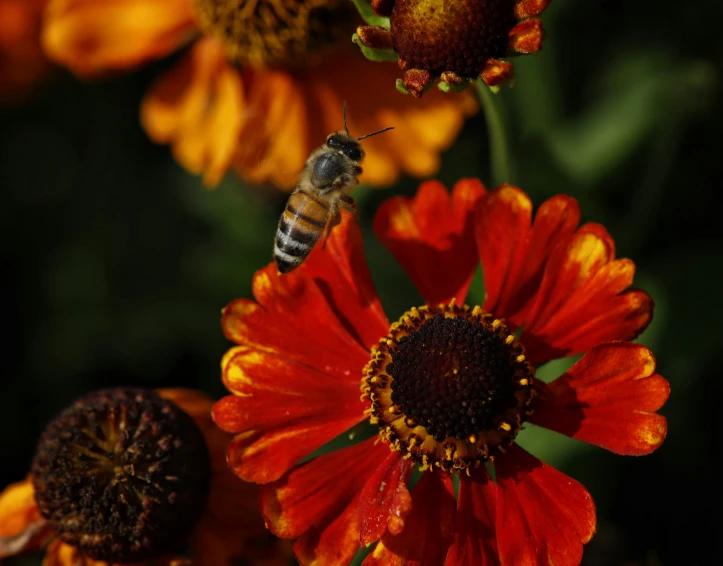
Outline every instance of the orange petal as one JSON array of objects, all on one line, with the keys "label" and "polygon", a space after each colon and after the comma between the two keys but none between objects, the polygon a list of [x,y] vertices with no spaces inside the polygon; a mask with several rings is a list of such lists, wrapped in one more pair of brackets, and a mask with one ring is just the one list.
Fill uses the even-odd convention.
[{"label": "orange petal", "polygon": [[362,142],[366,155],[360,182],[375,185],[391,185],[404,172],[420,177],[432,175],[439,168],[440,152],[451,145],[463,125],[465,118],[476,111],[478,105],[470,92],[453,96],[431,91],[419,101],[400,96],[393,86],[398,73],[393,65],[371,64],[358,53],[340,49],[304,73],[291,73],[275,70],[245,70],[244,75],[247,103],[245,110],[246,121],[241,136],[245,141],[236,163],[241,175],[257,182],[270,181],[280,187],[293,188],[311,151],[322,144],[329,133],[343,129],[342,109],[344,100],[348,102],[347,124],[352,135],[359,136],[391,125],[396,129]]},{"label": "orange petal", "polygon": [[454,489],[449,475],[437,473],[424,473],[412,492],[412,511],[405,520],[404,530],[395,535],[389,533],[384,536],[363,562],[363,566],[402,566],[435,565],[442,564],[452,539],[451,526],[454,520],[455,506]]},{"label": "orange petal", "polygon": [[504,317],[517,327],[522,324],[525,312],[539,287],[547,260],[555,246],[569,237],[577,226],[580,215],[577,203],[573,198],[561,195],[551,198],[541,205],[535,216],[534,225],[531,225],[532,204],[528,196],[521,190],[510,185],[504,185],[486,195],[481,201],[476,214],[475,225],[476,239],[484,274],[486,296],[484,308],[499,317]]},{"label": "orange petal", "polygon": [[388,333],[389,326],[374,289],[364,258],[359,227],[349,214],[344,213],[341,224],[332,231],[325,248],[317,247],[300,267],[287,275],[278,275],[275,266],[271,265],[254,276],[253,289],[257,301],[239,300],[232,303],[223,311],[222,326],[228,338],[235,342],[289,357],[329,375],[355,380],[358,385],[362,369],[369,359],[371,346]]},{"label": "orange petal", "polygon": [[620,339],[627,340],[635,338],[652,319],[653,300],[643,291],[625,291],[632,283],[635,267],[629,259],[614,260],[614,242],[600,225],[585,225],[566,244],[558,246],[551,255],[533,305],[527,315],[521,339],[527,350],[528,357],[532,363],[540,363],[547,360],[583,352],[600,343]]},{"label": "orange petal", "polygon": [[495,512],[497,493],[496,485],[492,483],[485,469],[480,467],[469,477],[461,476],[457,511],[454,524],[454,539],[444,564],[450,566],[492,565],[500,563],[496,551],[495,528]]},{"label": "orange petal", "polygon": [[387,459],[390,448],[373,438],[351,447],[322,455],[296,468],[280,480],[263,488],[261,495],[261,507],[269,529],[275,534],[283,538],[300,538],[295,545],[296,556],[302,564],[336,565],[349,563],[359,546],[358,507],[362,489],[379,465]]},{"label": "orange petal", "polygon": [[21,481],[10,485],[0,493],[0,558],[7,557],[35,548],[43,544],[52,533],[51,529],[38,510],[34,496],[34,489],[31,476]]},{"label": "orange petal", "polygon": [[82,76],[89,76],[109,71],[130,68],[167,55],[189,40],[195,32],[190,2],[185,0],[77,0],[51,0],[46,10],[42,40],[46,53],[54,60]]},{"label": "orange petal", "polygon": [[557,566],[579,566],[582,556],[582,545],[590,540],[595,531],[596,518],[594,505],[591,496],[582,485],[532,456],[517,445],[513,445],[503,456],[495,460],[498,491],[496,518],[496,529],[499,559],[502,564],[553,564]]},{"label": "orange petal", "polygon": [[[61,541],[60,539],[55,539],[49,544],[41,566],[111,566],[106,562],[96,561],[82,555],[77,548]],[[141,566],[140,564],[127,566]]]},{"label": "orange petal", "polygon": [[209,187],[218,184],[230,166],[235,156],[241,128],[244,103],[242,82],[239,72],[228,63],[221,44],[211,39],[204,39],[197,42],[173,68],[158,79],[144,99],[141,108],[141,121],[149,136],[158,143],[171,144],[176,159],[192,173],[203,174],[204,183]]},{"label": "orange petal", "polygon": [[542,42],[544,33],[542,21],[538,18],[532,18],[519,23],[510,31],[508,44],[509,48],[519,53],[526,54],[537,52],[542,48]]},{"label": "orange petal", "polygon": [[650,453],[659,447],[665,438],[667,430],[667,423],[664,417],[655,413],[668,398],[670,390],[668,382],[655,372],[655,361],[650,350],[640,345],[620,342],[602,345],[594,348],[584,356],[565,374],[547,386],[551,395],[540,399],[530,420],[534,423],[567,435],[602,447],[621,455],[641,455]]},{"label": "orange petal", "polygon": [[421,184],[415,198],[395,197],[382,204],[374,220],[374,229],[377,236],[390,250],[415,284],[428,304],[433,305],[449,302],[454,297],[458,303],[463,303],[477,264],[475,244],[472,237],[473,223],[473,212],[478,201],[484,193],[484,188],[478,180],[469,179],[458,181],[451,196],[442,184],[436,181],[427,181]]}]

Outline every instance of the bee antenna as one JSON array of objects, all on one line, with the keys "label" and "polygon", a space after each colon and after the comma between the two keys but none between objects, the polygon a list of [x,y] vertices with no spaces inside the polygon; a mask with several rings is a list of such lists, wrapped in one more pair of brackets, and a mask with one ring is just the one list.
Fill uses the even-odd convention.
[{"label": "bee antenna", "polygon": [[349,133],[346,121],[347,103],[345,100],[343,103],[343,117],[345,130],[348,135]]},{"label": "bee antenna", "polygon": [[368,134],[366,134],[356,139],[358,140],[362,140],[362,139],[377,135],[384,132],[394,129],[394,127],[388,127]]}]

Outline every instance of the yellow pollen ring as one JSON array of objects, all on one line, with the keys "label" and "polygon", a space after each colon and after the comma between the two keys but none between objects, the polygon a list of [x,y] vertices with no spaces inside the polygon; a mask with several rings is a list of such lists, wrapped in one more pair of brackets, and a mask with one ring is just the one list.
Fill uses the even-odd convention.
[{"label": "yellow pollen ring", "polygon": [[[382,338],[372,350],[371,359],[365,368],[361,386],[362,400],[369,403],[370,422],[380,426],[379,436],[395,451],[416,462],[422,470],[440,469],[449,472],[467,471],[493,459],[513,442],[526,416],[532,412],[531,403],[535,396],[533,385],[534,370],[525,357],[523,348],[503,322],[476,306],[472,308],[451,303],[431,309],[426,306],[411,309],[390,327],[390,334]],[[414,416],[405,414],[403,402],[401,406],[392,400],[394,379],[389,368],[393,367],[395,353],[399,352],[400,340],[414,334],[439,315],[446,319],[463,318],[497,340],[511,369],[509,388],[513,396],[494,416],[493,425],[466,435],[460,439],[450,435],[438,441]],[[446,379],[458,379],[464,367],[463,360],[446,374]],[[478,399],[484,406],[499,407],[491,397]],[[466,408],[467,398],[462,396],[460,403]]]}]

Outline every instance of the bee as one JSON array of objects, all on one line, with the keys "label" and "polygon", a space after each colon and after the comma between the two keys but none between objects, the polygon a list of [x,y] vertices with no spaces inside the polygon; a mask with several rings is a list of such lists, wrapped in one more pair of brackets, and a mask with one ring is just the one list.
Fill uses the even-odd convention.
[{"label": "bee", "polygon": [[329,134],[324,145],[313,151],[305,164],[299,183],[288,199],[285,209],[280,218],[275,238],[274,259],[280,274],[285,274],[300,266],[312,250],[320,237],[326,238],[334,227],[341,222],[341,208],[356,214],[355,202],[348,192],[359,184],[358,177],[363,171],[359,165],[365,154],[359,142],[363,139],[394,129],[390,127],[356,138],[350,135],[346,123],[346,102],[344,108],[344,130]]}]

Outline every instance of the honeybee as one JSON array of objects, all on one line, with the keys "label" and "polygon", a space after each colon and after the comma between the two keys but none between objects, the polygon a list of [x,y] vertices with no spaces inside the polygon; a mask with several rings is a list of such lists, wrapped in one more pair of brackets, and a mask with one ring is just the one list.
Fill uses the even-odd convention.
[{"label": "honeybee", "polygon": [[322,235],[326,238],[334,227],[341,222],[341,208],[356,214],[355,202],[348,192],[359,184],[358,177],[363,171],[359,165],[365,154],[359,142],[363,139],[394,129],[390,127],[356,138],[350,135],[346,123],[346,102],[344,108],[344,130],[329,134],[324,145],[313,151],[305,164],[299,183],[290,196],[279,221],[275,239],[274,258],[280,274],[288,273],[302,264]]}]

